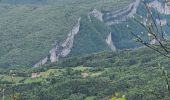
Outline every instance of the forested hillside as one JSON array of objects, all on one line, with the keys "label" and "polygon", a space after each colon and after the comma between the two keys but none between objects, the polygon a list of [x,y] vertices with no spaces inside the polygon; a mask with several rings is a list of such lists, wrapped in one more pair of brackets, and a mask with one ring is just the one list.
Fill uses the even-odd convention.
[{"label": "forested hillside", "polygon": [[[48,1],[40,0],[2,0],[0,6],[0,12],[1,10],[0,19],[0,48],[1,46],[0,53],[0,67],[23,66],[33,66],[41,60],[51,55],[50,50],[58,45],[59,49],[58,51],[56,47],[56,52],[55,56],[63,56],[59,54],[63,49],[61,48],[67,48],[65,52],[69,53],[70,56],[78,55],[82,55],[87,53],[91,53],[106,50],[109,48],[105,41],[108,35],[111,31],[109,27],[104,23],[88,14],[95,9],[97,9],[99,14],[100,11],[104,11],[117,10],[125,6],[127,6],[133,1],[129,0],[118,0],[120,1],[108,0],[105,1],[101,0],[58,0],[46,0]],[[69,32],[72,30],[77,23],[78,18],[81,18],[80,23],[80,28],[77,36],[75,36],[66,44],[71,44],[64,47],[60,45],[67,40]],[[72,40],[74,44],[72,49],[71,43]],[[67,51],[71,48],[71,53]],[[79,52],[77,54],[74,52]],[[91,17],[89,20],[89,16]]]},{"label": "forested hillside", "polygon": [[169,68],[170,60],[170,32],[170,1],[156,0],[0,0],[0,83],[0,100],[170,100],[170,66]]},{"label": "forested hillside", "polygon": [[[11,69],[1,70],[0,78],[1,78],[0,82],[6,84],[5,89],[5,100],[8,100],[9,95],[13,92],[10,84],[15,84],[14,87],[15,95],[18,95],[20,99],[18,100],[59,100],[63,99],[70,100],[103,100],[104,98],[107,100],[112,97],[113,94],[118,93],[121,95],[119,96],[125,95],[126,99],[129,100],[169,100],[166,88],[165,82],[161,73],[162,70],[160,69],[159,65],[163,66],[168,70],[169,60],[162,56],[156,53],[149,49],[143,48],[133,51],[131,50],[118,52],[118,53],[109,52],[105,52],[97,54],[88,55],[83,57],[76,57],[64,59],[60,62],[43,66],[45,67],[34,69],[36,68],[30,69],[21,68],[18,71],[17,68],[13,69],[12,73],[16,73],[12,81],[8,74]],[[31,73],[40,73],[36,76],[31,75]]]},{"label": "forested hillside", "polygon": [[[114,51],[128,49],[133,49],[142,46],[134,41],[134,37],[130,34],[127,26],[130,26],[133,30],[135,34],[139,34],[145,32],[144,28],[135,21],[134,22],[133,16],[137,17],[143,23],[147,23],[146,16],[146,10],[144,6],[140,0],[121,0],[117,1],[111,0],[70,0],[46,0],[48,1],[40,0],[2,0],[0,4],[0,11],[2,12],[0,15],[0,48],[0,67],[16,67],[14,66],[38,67],[50,62],[55,62],[63,58],[67,57],[80,56],[88,54],[95,53],[103,51]],[[156,13],[156,8],[160,14],[160,20],[163,24],[162,28],[166,34],[164,35],[168,40],[169,36],[169,33],[168,35],[169,27],[165,25],[169,22],[169,11],[166,9],[164,10],[162,2],[163,1],[151,0],[146,2],[151,6],[155,23],[159,25],[159,19]],[[148,40],[148,35],[141,35],[147,40]],[[152,5],[158,5],[157,7]]]}]

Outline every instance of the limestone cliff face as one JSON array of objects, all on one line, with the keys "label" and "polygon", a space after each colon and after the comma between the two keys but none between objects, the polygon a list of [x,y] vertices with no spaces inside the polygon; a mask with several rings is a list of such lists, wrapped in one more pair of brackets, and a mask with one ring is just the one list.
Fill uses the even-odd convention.
[{"label": "limestone cliff face", "polygon": [[162,26],[167,25],[167,20],[165,19],[160,19],[162,20],[156,19],[156,21],[157,25],[158,25]]},{"label": "limestone cliff face", "polygon": [[48,58],[49,57],[45,57],[45,58],[39,61],[39,62],[34,65],[34,67],[38,67],[44,65],[46,62],[47,64]]},{"label": "limestone cliff face", "polygon": [[69,33],[66,40],[62,43],[61,47],[63,48],[60,54],[61,57],[65,57],[70,53],[71,49],[73,46],[74,39],[75,35],[77,35],[79,31],[80,27],[80,18],[79,18],[77,23]]},{"label": "limestone cliff face", "polygon": [[[110,11],[104,14],[103,17],[103,18],[107,25],[111,25],[118,24],[125,21],[129,18],[133,17],[134,13],[135,15],[137,11],[137,9],[139,6],[141,0],[134,0],[134,2],[130,4],[126,7],[116,11]],[[154,0],[150,2],[147,5],[152,8],[156,9],[160,14],[170,15],[170,10],[168,5],[170,5],[170,4],[167,4],[163,5],[160,1],[162,0]],[[166,19],[157,20],[159,19],[156,20],[158,25],[159,24],[161,23],[162,26],[166,24],[167,23]],[[145,23],[146,21],[147,20],[142,21]]]},{"label": "limestone cliff face", "polygon": [[88,14],[89,20],[91,15],[92,16],[101,21],[103,21],[103,13],[99,11],[96,9],[95,9]]},{"label": "limestone cliff face", "polygon": [[110,32],[106,39],[106,42],[111,50],[114,51],[116,51],[116,48],[112,40],[112,34]]},{"label": "limestone cliff face", "polygon": [[151,45],[155,45],[159,44],[157,40],[155,39],[151,40],[150,43]]},{"label": "limestone cliff face", "polygon": [[[148,3],[148,6],[157,10],[160,14],[169,15],[170,15],[170,10],[168,6],[168,4],[163,5],[160,1],[161,0],[153,0],[153,1]],[[156,24],[162,26],[163,26],[167,25],[167,21],[164,17],[164,19],[156,19]],[[148,34],[148,35],[151,39],[150,40],[150,44],[156,45],[159,44],[157,40],[151,37],[153,35]],[[165,33],[165,38],[167,38],[167,36]]]},{"label": "limestone cliff face", "polygon": [[46,57],[35,64],[34,67],[38,67],[43,65],[47,63],[47,61],[54,62],[58,61],[59,57],[65,57],[70,53],[71,49],[73,46],[74,39],[77,34],[78,34],[80,27],[80,22],[81,18],[79,18],[76,24],[73,28],[68,34],[67,37],[64,42],[59,44],[60,43],[56,43],[56,44],[49,52],[49,57]]},{"label": "limestone cliff face", "polygon": [[160,1],[156,0],[153,1],[149,3],[148,2],[148,6],[156,9],[160,14],[164,14],[169,15],[170,14],[170,10],[167,3],[166,5],[165,3],[165,6],[162,6],[162,3]]},{"label": "limestone cliff face", "polygon": [[[147,2],[147,6],[156,10],[161,14],[168,15],[170,14],[170,9],[168,7],[169,4],[167,4],[163,5],[160,0],[158,1],[159,0],[154,0],[152,1],[148,3]],[[160,18],[162,19],[156,19],[156,24],[162,26],[167,25],[167,20],[164,18]],[[143,17],[143,22],[146,26],[148,20],[146,20],[148,19]]]},{"label": "limestone cliff face", "polygon": [[105,19],[107,25],[111,25],[118,24],[122,22],[127,20],[129,18],[133,17],[133,16],[137,11],[137,9],[140,3],[140,0],[135,0],[135,1],[126,7],[117,11],[111,11],[107,13],[106,14],[104,19]]},{"label": "limestone cliff face", "polygon": [[49,53],[50,53],[50,61],[52,62],[56,62],[58,59],[57,53],[58,49],[58,45],[55,46],[57,47],[54,47],[51,49]]}]

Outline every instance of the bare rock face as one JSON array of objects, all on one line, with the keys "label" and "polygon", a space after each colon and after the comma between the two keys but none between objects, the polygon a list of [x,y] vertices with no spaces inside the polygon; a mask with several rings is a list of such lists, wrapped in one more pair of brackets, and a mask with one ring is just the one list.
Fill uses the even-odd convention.
[{"label": "bare rock face", "polygon": [[162,26],[167,25],[167,20],[165,19],[160,19],[162,20],[156,19],[156,21],[157,25],[158,25]]},{"label": "bare rock face", "polygon": [[43,65],[47,63],[48,60],[52,61],[50,62],[54,62],[58,61],[59,57],[65,57],[70,53],[71,49],[73,46],[73,44],[75,36],[76,35],[78,34],[80,27],[80,22],[81,18],[79,18],[76,24],[73,28],[69,33],[67,36],[66,40],[60,45],[57,43],[49,52],[50,57],[48,57],[50,58],[46,57],[38,62],[38,63],[35,64],[34,67],[38,67]]},{"label": "bare rock face", "polygon": [[88,14],[89,20],[91,15],[92,16],[101,21],[103,21],[103,13],[99,11],[96,9],[95,9]]},{"label": "bare rock face", "polygon": [[116,48],[112,40],[112,37],[111,32],[106,39],[106,42],[112,51],[116,51]]},{"label": "bare rock face", "polygon": [[45,58],[41,60],[37,63],[33,66],[35,67],[38,67],[43,65],[47,63],[48,59],[48,57],[45,57]]},{"label": "bare rock face", "polygon": [[[106,17],[107,15],[106,19],[105,17],[106,23],[107,25],[111,25],[118,24],[122,22],[127,20],[129,18],[133,17],[134,14],[136,14],[138,6],[139,6],[140,2],[140,0],[136,0],[128,6],[124,8],[117,11],[115,11],[107,13]],[[110,21],[107,21],[108,20]]]},{"label": "bare rock face", "polygon": [[55,62],[59,59],[58,58],[56,53],[58,49],[57,47],[59,47],[57,46],[53,48],[52,48],[49,53],[50,53],[50,60],[51,62]]},{"label": "bare rock face", "polygon": [[66,40],[65,39],[64,43],[61,44],[63,45],[61,45],[63,49],[62,50],[60,54],[61,57],[65,57],[70,53],[71,49],[73,46],[74,39],[75,35],[77,35],[79,31],[80,27],[80,22],[81,18],[79,18],[77,23],[69,33]]},{"label": "bare rock face", "polygon": [[170,15],[170,2],[166,4],[165,7],[165,13],[166,15]]},{"label": "bare rock face", "polygon": [[169,15],[170,14],[170,10],[168,5],[170,4],[165,4],[165,6],[162,6],[162,3],[157,0],[153,0],[155,1],[149,3],[148,6],[156,9],[160,14],[164,14]]},{"label": "bare rock face", "polygon": [[150,44],[153,45],[158,45],[160,43],[155,39],[154,39],[150,41]]}]

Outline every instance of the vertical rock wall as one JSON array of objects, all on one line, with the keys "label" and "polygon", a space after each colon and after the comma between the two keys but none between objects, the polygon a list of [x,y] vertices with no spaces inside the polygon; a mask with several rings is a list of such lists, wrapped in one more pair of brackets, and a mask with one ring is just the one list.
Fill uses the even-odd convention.
[{"label": "vertical rock wall", "polygon": [[45,57],[45,58],[41,60],[37,63],[33,66],[35,67],[38,67],[43,65],[47,63],[48,59],[48,57]]},{"label": "vertical rock wall", "polygon": [[61,47],[63,48],[60,54],[61,57],[65,57],[70,53],[71,49],[73,46],[74,39],[77,34],[78,34],[80,27],[80,20],[82,19],[79,18],[77,23],[69,33],[66,39],[62,44]]},{"label": "vertical rock wall", "polygon": [[88,14],[89,20],[91,15],[92,16],[101,21],[103,21],[103,13],[99,11],[96,9],[95,9]]},{"label": "vertical rock wall", "polygon": [[110,32],[107,38],[106,37],[106,42],[111,50],[114,51],[116,51],[116,48],[112,40],[112,36]]},{"label": "vertical rock wall", "polygon": [[140,0],[133,0],[135,1],[126,7],[121,9],[122,10],[115,11],[111,11],[107,13],[106,14],[105,18],[104,18],[107,25],[111,25],[118,24],[122,22],[127,20],[129,18],[133,17],[134,14],[136,14],[138,6],[139,6],[140,2]]},{"label": "vertical rock wall", "polygon": [[160,14],[164,14],[169,15],[170,14],[170,10],[168,4],[163,5],[160,1],[156,0],[153,1],[149,3],[148,2],[148,6],[156,9]]}]

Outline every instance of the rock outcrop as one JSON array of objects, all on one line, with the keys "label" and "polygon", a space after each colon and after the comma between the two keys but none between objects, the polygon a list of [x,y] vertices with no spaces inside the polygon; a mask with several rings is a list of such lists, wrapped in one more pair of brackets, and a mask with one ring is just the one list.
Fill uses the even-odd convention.
[{"label": "rock outcrop", "polygon": [[106,37],[106,42],[111,50],[114,51],[116,51],[116,48],[112,40],[112,34],[110,32],[107,38]]},{"label": "rock outcrop", "polygon": [[160,43],[155,39],[154,39],[150,41],[150,44],[153,45],[158,45]]},{"label": "rock outcrop", "polygon": [[79,31],[80,27],[80,20],[82,19],[79,18],[77,23],[69,33],[66,40],[65,39],[64,43],[62,43],[61,47],[63,48],[60,54],[61,57],[65,57],[70,53],[71,49],[73,46],[74,39],[75,35],[77,35]]},{"label": "rock outcrop", "polygon": [[149,3],[148,2],[148,6],[156,9],[160,14],[164,14],[169,15],[170,14],[170,10],[168,5],[170,4],[165,4],[163,7],[163,5],[160,1],[156,0],[155,0],[153,1]]},{"label": "rock outcrop", "polygon": [[49,57],[46,57],[38,62],[39,63],[34,64],[34,67],[38,67],[43,65],[47,63],[49,59],[50,62],[54,62],[58,61],[59,57],[65,57],[70,53],[71,49],[73,46],[73,44],[75,36],[76,35],[78,34],[80,27],[80,22],[81,18],[79,18],[76,24],[73,28],[68,34],[67,37],[64,42],[59,44],[60,43],[56,43],[56,44],[49,52]]},{"label": "rock outcrop", "polygon": [[129,18],[133,17],[134,14],[136,14],[138,6],[139,6],[140,2],[140,0],[135,0],[135,1],[126,7],[122,9],[117,11],[112,11],[114,12],[111,11],[107,13],[106,12],[105,18],[104,18],[107,25],[111,25],[118,24],[122,22],[127,20]]},{"label": "rock outcrop", "polygon": [[47,63],[48,59],[48,57],[45,57],[45,58],[41,60],[37,63],[33,66],[35,67],[38,67],[43,65]]},{"label": "rock outcrop", "polygon": [[56,62],[58,59],[57,53],[58,49],[58,45],[55,46],[57,47],[54,47],[51,49],[49,53],[50,53],[50,61],[52,62]]},{"label": "rock outcrop", "polygon": [[167,20],[165,19],[160,19],[162,20],[156,19],[156,21],[157,25],[158,25],[162,26],[167,25]]},{"label": "rock outcrop", "polygon": [[101,21],[103,21],[103,13],[99,11],[96,9],[95,9],[89,13],[88,16],[91,21],[90,16],[92,16]]}]

